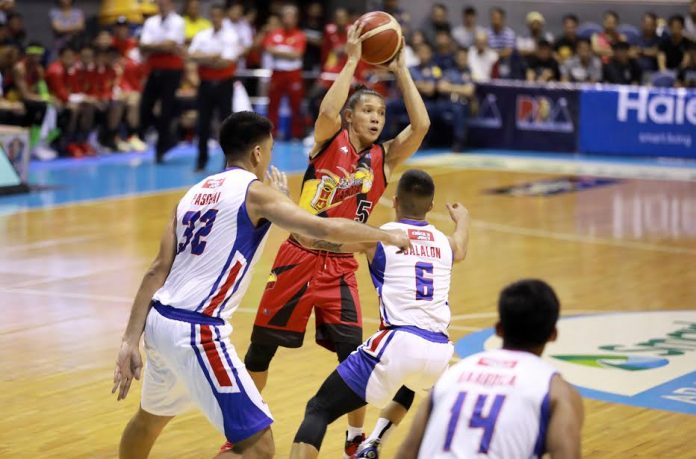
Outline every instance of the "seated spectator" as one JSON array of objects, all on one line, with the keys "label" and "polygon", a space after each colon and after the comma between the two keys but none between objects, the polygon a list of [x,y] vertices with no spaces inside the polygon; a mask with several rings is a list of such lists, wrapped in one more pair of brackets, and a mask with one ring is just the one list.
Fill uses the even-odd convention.
[{"label": "seated spectator", "polygon": [[311,1],[305,8],[305,14],[302,23],[302,28],[307,38],[307,44],[303,60],[303,70],[308,71],[316,71],[320,69],[321,65],[321,58],[322,40],[325,23],[324,18],[324,8],[322,3],[318,1]]},{"label": "seated spectator", "polygon": [[486,82],[491,79],[493,67],[498,60],[498,53],[488,47],[489,40],[486,32],[481,32],[477,34],[474,45],[470,50],[468,54],[468,66],[471,72],[473,81],[478,82]]},{"label": "seated spectator", "polygon": [[[420,64],[409,69],[415,84],[428,109],[428,113],[435,109],[437,97],[437,83],[442,77],[442,71],[435,63],[433,59],[433,51],[431,46],[427,42],[420,45],[416,51],[420,60]],[[401,126],[407,120],[403,118],[407,112],[403,101],[400,97],[388,101],[386,107],[386,120],[384,137],[389,138],[393,138],[399,131]]]},{"label": "seated spectator", "polygon": [[195,35],[199,32],[211,28],[211,22],[206,18],[201,16],[200,11],[200,0],[186,0],[181,15],[183,17],[185,26],[185,43],[189,44]]},{"label": "seated spectator", "polygon": [[477,33],[485,31],[485,28],[477,24],[477,13],[475,7],[467,6],[462,11],[462,24],[455,27],[452,31],[452,37],[459,47],[466,48],[473,46],[475,39]]},{"label": "seated spectator", "polygon": [[527,66],[526,77],[527,81],[537,82],[560,81],[560,72],[558,63],[553,56],[551,43],[545,39],[538,42],[536,53],[527,58]]},{"label": "seated spectator", "polygon": [[658,60],[658,64],[660,71],[671,70],[676,70],[683,65],[685,56],[685,50],[689,47],[692,42],[684,36],[684,17],[676,15],[669,18],[668,24],[669,28],[669,35],[664,36],[659,46]]},{"label": "seated spectator", "polygon": [[543,15],[535,10],[527,14],[526,21],[528,29],[528,33],[523,36],[518,36],[516,43],[517,51],[524,57],[530,56],[534,54],[537,48],[538,43],[542,40],[552,43],[553,41],[553,35],[549,32],[544,31],[545,19]]},{"label": "seated spectator", "polygon": [[25,114],[24,105],[17,99],[17,94],[13,91],[12,78],[13,67],[19,61],[19,52],[17,48],[12,46],[4,46],[0,48],[0,124],[18,125],[22,125],[25,119]]},{"label": "seated spectator", "polygon": [[15,7],[15,0],[0,0],[0,23],[6,23],[8,14],[14,11]]},{"label": "seated spectator", "polygon": [[24,50],[26,43],[26,38],[27,36],[22,15],[17,12],[13,12],[7,15],[7,27],[9,39],[8,40],[9,44],[16,46],[21,50]]},{"label": "seated spectator", "polygon": [[468,51],[464,48],[459,48],[455,54],[456,67],[445,72],[442,79],[438,82],[437,89],[440,96],[438,103],[438,114],[443,118],[450,120],[452,128],[452,151],[457,152],[462,151],[466,143],[467,125],[466,120],[469,114],[470,100],[474,97],[475,88],[470,70],[468,66]]},{"label": "seated spectator", "polygon": [[15,47],[12,39],[10,36],[9,29],[7,26],[6,22],[0,21],[0,46],[10,46]]},{"label": "seated spectator", "polygon": [[85,31],[85,19],[83,11],[81,9],[74,7],[73,0],[57,0],[57,7],[51,9],[49,15],[54,36],[54,51],[56,51],[69,42],[79,37]]},{"label": "seated spectator", "polygon": [[510,56],[515,48],[516,44],[516,36],[513,30],[505,25],[506,14],[503,8],[495,7],[491,9],[490,17],[491,25],[487,30],[488,42],[489,47],[498,54],[499,58],[506,58]]},{"label": "seated spectator", "polygon": [[636,85],[641,83],[642,79],[642,70],[636,59],[630,57],[629,51],[630,47],[628,43],[624,42],[617,42],[613,48],[613,56],[608,63],[603,65],[603,81],[607,83],[627,85]]},{"label": "seated spectator", "polygon": [[454,52],[455,47],[449,32],[444,30],[439,30],[436,34],[434,53],[433,59],[434,63],[444,71],[455,67]]},{"label": "seated spectator", "polygon": [[685,36],[692,41],[696,41],[696,0],[691,0],[689,6],[689,14],[685,20]]},{"label": "seated spectator", "polygon": [[696,43],[691,42],[687,50],[687,65],[681,68],[677,74],[676,85],[679,87],[696,88]]},{"label": "seated spectator", "polygon": [[411,17],[409,13],[399,6],[399,0],[383,0],[381,10],[391,15],[398,21],[402,28],[404,35],[408,35],[411,31],[410,20],[411,22]]},{"label": "seated spectator", "polygon": [[51,98],[46,87],[44,68],[41,63],[45,53],[45,49],[39,42],[31,42],[26,48],[24,58],[15,63],[12,73],[12,80],[20,99],[24,106],[26,116],[23,125],[30,128],[30,142],[32,149],[32,154],[40,159],[53,159],[56,153],[48,147],[49,140],[42,132],[41,127],[45,117],[50,108]]},{"label": "seated spectator", "polygon": [[[128,149],[137,152],[143,152],[147,150],[147,145],[138,136],[138,132],[140,124],[139,119],[139,110],[141,95],[146,77],[146,68],[140,61],[134,58],[139,54],[136,48],[129,52],[127,56],[121,56],[114,66],[117,77],[114,99],[124,105],[126,141],[124,142],[128,144]],[[125,145],[119,146],[119,141],[117,138],[116,142],[119,150],[125,149]]]},{"label": "seated spectator", "polygon": [[434,44],[436,40],[436,34],[440,31],[445,31],[451,34],[451,26],[448,20],[448,8],[443,4],[437,3],[432,5],[429,17],[425,19],[420,29],[424,34],[426,39],[430,44]]},{"label": "seated spectator", "polygon": [[130,34],[130,25],[126,16],[119,16],[113,26],[112,41],[112,45],[118,49],[121,55],[125,57],[133,49],[137,48],[138,44],[137,40]]},{"label": "seated spectator", "polygon": [[95,65],[91,76],[93,80],[90,96],[94,99],[95,108],[97,113],[98,137],[98,142],[106,151],[128,151],[131,147],[118,137],[118,132],[124,112],[124,105],[120,98],[115,98],[115,90],[117,83],[117,74],[116,67],[120,54],[119,50],[114,47],[104,49],[96,48],[95,53]]},{"label": "seated spectator", "polygon": [[604,30],[601,32],[593,34],[591,39],[592,41],[593,52],[602,59],[603,64],[608,63],[613,53],[613,45],[619,42],[626,41],[626,37],[618,32],[619,18],[618,13],[610,10],[604,13],[603,18],[603,26]]},{"label": "seated spectator", "polygon": [[593,55],[590,41],[586,39],[578,39],[576,47],[576,55],[569,58],[561,65],[561,80],[565,82],[584,83],[594,83],[602,81],[602,64],[598,57]]},{"label": "seated spectator", "polygon": [[643,15],[641,27],[641,34],[636,45],[639,64],[645,73],[651,73],[658,70],[658,65],[657,56],[658,56],[660,40],[657,34],[657,16],[651,12],[647,12]]},{"label": "seated spectator", "polygon": [[577,16],[573,14],[566,14],[563,19],[563,34],[554,42],[554,49],[556,53],[556,56],[560,63],[573,56],[576,52],[576,46],[578,42],[577,30],[579,21]]}]

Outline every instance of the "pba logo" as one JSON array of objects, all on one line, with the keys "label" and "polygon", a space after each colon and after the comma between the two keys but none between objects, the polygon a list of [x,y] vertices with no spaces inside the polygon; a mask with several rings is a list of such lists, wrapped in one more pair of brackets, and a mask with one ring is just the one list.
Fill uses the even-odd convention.
[{"label": "pba logo", "polygon": [[573,132],[574,128],[571,116],[568,107],[568,103],[565,97],[559,97],[556,102],[551,97],[541,96],[518,95],[516,105],[516,125],[518,129],[532,131],[561,132],[566,133]]},{"label": "pba logo", "polygon": [[409,229],[408,231],[409,239],[419,241],[435,241],[432,233],[428,231],[423,230]]},{"label": "pba logo", "polygon": [[218,188],[223,185],[223,184],[225,180],[224,178],[219,178],[215,179],[211,178],[206,180],[203,185],[203,188],[214,189]]},{"label": "pba logo", "polygon": [[[543,358],[559,370],[564,377],[578,388],[583,396],[605,401],[691,414],[696,414],[696,311],[652,311],[578,316],[560,319],[558,323],[558,340],[547,344]],[[500,339],[495,336],[491,328],[464,337],[455,345],[459,356],[466,356],[482,350],[500,347]]]}]

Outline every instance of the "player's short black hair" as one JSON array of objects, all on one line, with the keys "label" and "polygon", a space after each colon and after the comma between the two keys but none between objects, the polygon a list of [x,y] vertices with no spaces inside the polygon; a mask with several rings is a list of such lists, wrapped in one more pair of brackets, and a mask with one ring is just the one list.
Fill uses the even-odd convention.
[{"label": "player's short black hair", "polygon": [[653,21],[657,21],[658,16],[657,15],[655,12],[651,11],[648,11],[643,14],[643,17],[650,17]]},{"label": "player's short black hair", "polygon": [[630,44],[624,41],[618,41],[612,45],[612,49],[615,51],[628,51],[630,48]]},{"label": "player's short black hair", "polygon": [[477,15],[477,13],[476,9],[472,6],[465,6],[462,11],[463,15],[468,16],[473,16]]},{"label": "player's short black hair", "polygon": [[506,17],[506,12],[503,8],[499,7],[492,7],[490,10],[491,13],[496,13],[500,14],[503,18]]},{"label": "player's short black hair", "polygon": [[227,160],[233,160],[241,158],[246,154],[255,146],[269,138],[272,135],[273,125],[269,119],[254,112],[248,111],[242,111],[229,115],[223,122],[220,129],[219,142]]},{"label": "player's short black hair", "polygon": [[432,178],[427,172],[417,169],[410,169],[403,173],[398,183],[397,190],[397,196],[399,199],[399,205],[402,211],[406,213],[410,216],[416,216],[425,215],[428,211],[433,200],[435,191],[435,186]]},{"label": "player's short black hair", "polygon": [[552,335],[559,316],[560,303],[552,287],[542,280],[536,279],[524,279],[511,284],[504,288],[499,295],[498,309],[503,335],[504,347],[510,347],[522,349],[544,345]]},{"label": "player's short black hair", "polygon": [[576,42],[576,49],[578,44],[582,43],[586,44],[591,47],[591,43],[590,39],[586,38],[578,38]]},{"label": "player's short black hair", "polygon": [[353,110],[357,104],[360,100],[362,96],[367,95],[379,97],[380,99],[384,100],[384,97],[378,92],[373,89],[363,85],[358,85],[348,99],[346,105],[349,109]]}]

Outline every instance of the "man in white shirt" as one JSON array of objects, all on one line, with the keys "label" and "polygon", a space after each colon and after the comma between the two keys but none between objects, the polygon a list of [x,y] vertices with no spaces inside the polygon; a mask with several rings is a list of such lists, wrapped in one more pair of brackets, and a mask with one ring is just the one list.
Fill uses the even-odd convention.
[{"label": "man in white shirt", "polygon": [[488,37],[486,32],[481,32],[476,35],[474,47],[470,51],[468,57],[468,63],[472,78],[476,82],[488,82],[491,78],[493,67],[498,60],[498,53],[488,47]]},{"label": "man in white shirt", "polygon": [[481,32],[485,32],[485,28],[476,24],[477,13],[474,7],[469,6],[462,9],[463,23],[455,27],[452,32],[452,36],[459,46],[467,49],[474,45],[476,35]]},{"label": "man in white shirt", "polygon": [[233,29],[237,36],[242,47],[242,51],[238,59],[238,68],[244,68],[244,58],[252,46],[254,39],[254,28],[244,16],[244,5],[240,1],[236,1],[229,6],[228,15],[223,22],[224,27]]},{"label": "man in white shirt", "polygon": [[196,171],[204,171],[208,158],[208,140],[210,136],[210,129],[214,112],[217,108],[220,121],[224,119],[231,113],[232,96],[234,89],[234,77],[236,69],[236,60],[243,51],[239,38],[232,27],[224,27],[225,11],[222,5],[213,5],[210,10],[210,17],[213,27],[200,32],[194,36],[188,51],[190,59],[198,65],[198,72],[200,79],[197,96],[198,123],[197,127],[198,147],[198,156],[196,166]]},{"label": "man in white shirt", "polygon": [[[140,106],[140,114],[141,126],[140,138],[144,138],[145,131],[154,124],[157,129],[158,135],[156,147],[156,163],[161,163],[166,152],[177,144],[172,132],[171,126],[174,115],[175,103],[175,93],[178,88],[182,77],[184,65],[183,54],[183,46],[185,38],[185,24],[183,18],[175,12],[173,0],[158,0],[159,14],[151,17],[145,21],[139,43],[140,51],[146,60],[146,64],[150,71],[142,95]],[[160,101],[160,111],[156,122],[153,112],[155,105]]]}]

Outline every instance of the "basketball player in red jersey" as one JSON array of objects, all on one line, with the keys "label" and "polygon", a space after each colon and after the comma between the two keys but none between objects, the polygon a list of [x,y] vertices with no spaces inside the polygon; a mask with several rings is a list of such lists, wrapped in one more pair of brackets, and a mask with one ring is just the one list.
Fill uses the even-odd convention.
[{"label": "basketball player in red jersey", "polygon": [[[429,118],[424,104],[405,64],[402,50],[388,66],[401,90],[411,124],[394,138],[381,144],[376,143],[385,123],[385,101],[379,93],[368,89],[359,89],[348,97],[353,77],[361,57],[361,26],[351,26],[346,46],[347,62],[322,101],[314,132],[315,143],[310,153],[310,162],[303,180],[300,206],[322,217],[343,217],[365,222],[383,194],[391,173],[418,149],[430,126]],[[262,390],[267,381],[269,364],[278,347],[301,347],[307,322],[314,307],[318,343],[337,354],[341,362],[362,343],[362,320],[355,272],[358,266],[353,254],[330,253],[321,249],[331,248],[325,241],[300,241],[292,235],[279,249],[256,318],[250,346],[245,358],[245,364],[258,388]],[[348,414],[349,427],[346,444],[346,457],[352,457],[363,438],[364,408]]]}]

